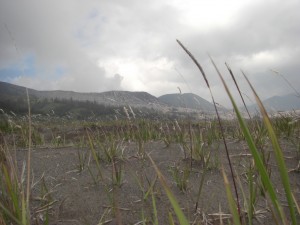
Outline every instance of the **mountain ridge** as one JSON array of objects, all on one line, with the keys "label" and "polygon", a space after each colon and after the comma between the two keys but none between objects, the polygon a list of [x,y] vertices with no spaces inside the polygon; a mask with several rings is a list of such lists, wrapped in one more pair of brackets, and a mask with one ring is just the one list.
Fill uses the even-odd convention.
[{"label": "mountain ridge", "polygon": [[[117,106],[124,106],[128,105],[134,107],[142,107],[155,109],[161,111],[167,111],[171,108],[189,108],[193,110],[199,110],[209,112],[213,110],[213,105],[209,102],[197,95],[191,93],[187,93],[180,95],[184,100],[188,104],[182,105],[177,104],[179,103],[173,103],[162,101],[166,95],[156,97],[152,95],[147,92],[141,91],[131,92],[133,91],[116,91],[94,92],[84,92],[66,91],[60,90],[48,91],[40,91],[33,89],[27,88],[30,98],[37,99],[51,99],[66,100],[87,101],[94,102],[99,104]],[[17,98],[26,97],[26,87],[21,86],[8,83],[0,81],[0,97],[3,99]],[[169,94],[169,96],[177,96],[177,94]],[[196,102],[198,105],[196,108]]]},{"label": "mountain ridge", "polygon": [[[165,104],[160,103],[156,97],[146,92],[117,91],[95,92],[87,92],[83,93],[79,92],[71,91],[56,90],[52,91],[40,91],[28,88],[28,91],[30,98],[39,99],[50,99],[69,100],[88,101],[95,102],[100,104],[109,105],[133,105],[143,107],[156,107],[155,104],[161,104],[161,106],[165,106]],[[17,98],[26,96],[26,88],[21,86],[8,83],[0,81],[0,95],[2,99]]]},{"label": "mountain ridge", "polygon": [[[59,90],[49,91],[39,91],[31,88],[27,88],[31,100],[37,101],[47,99],[70,100],[86,102],[87,101],[102,105],[119,107],[126,106],[130,106],[136,108],[146,108],[163,112],[177,112],[181,113],[185,112],[196,113],[194,112],[203,113],[214,113],[214,108],[213,104],[197,95],[192,93],[179,93],[167,94],[157,97],[143,91],[138,91],[134,92],[128,91],[116,91],[94,92],[80,92]],[[288,111],[300,109],[300,98],[292,94],[281,96],[275,96],[262,101],[268,112],[281,111]],[[0,81],[0,109],[6,104],[18,104],[18,102],[26,100],[26,88],[22,86],[12,84]],[[256,112],[257,108],[254,104],[247,107],[252,113]],[[224,112],[228,112],[228,109],[218,106],[218,109]]]},{"label": "mountain ridge", "polygon": [[186,93],[180,94],[182,93],[174,93],[172,94],[166,94],[159,97],[157,98],[161,101],[173,107],[189,108],[192,109],[205,111],[210,110],[208,111],[213,111],[214,109],[214,105],[201,97],[195,94],[191,93]]},{"label": "mountain ridge", "polygon": [[[300,97],[292,93],[289,94],[280,96],[273,96],[262,101],[264,106],[268,112],[288,111],[291,111],[300,109]],[[258,108],[255,103],[251,105],[247,106],[250,111],[253,112],[257,111],[259,109]]]}]

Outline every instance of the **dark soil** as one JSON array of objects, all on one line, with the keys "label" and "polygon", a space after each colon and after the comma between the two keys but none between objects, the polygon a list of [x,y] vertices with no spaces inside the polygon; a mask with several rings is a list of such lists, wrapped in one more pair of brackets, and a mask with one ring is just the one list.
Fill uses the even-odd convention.
[{"label": "dark soil", "polygon": [[[153,224],[155,219],[153,207],[152,193],[155,200],[159,224],[169,224],[168,216],[170,212],[176,218],[165,192],[156,176],[153,166],[147,156],[143,159],[138,155],[138,144],[125,142],[120,145],[124,152],[123,157],[115,160],[115,168],[122,168],[123,176],[121,185],[112,185],[113,164],[103,160],[99,160],[103,179],[100,179],[96,163],[91,154],[91,150],[84,148],[79,149],[74,147],[58,148],[45,148],[32,150],[31,167],[33,171],[33,185],[31,197],[31,212],[36,219],[32,223],[43,224],[48,213],[50,224],[116,224],[120,221],[124,224],[143,224],[143,220],[148,224]],[[192,160],[192,168],[188,182],[187,189],[184,193],[177,187],[171,171],[173,166],[177,166],[182,170],[190,167],[191,161],[184,158],[184,154],[179,145],[173,144],[167,148],[163,142],[149,142],[145,144],[145,152],[150,155],[165,177],[169,186],[176,197],[180,205],[191,224],[195,222],[203,224],[219,224],[220,212],[228,215],[229,211],[222,173],[223,166],[231,183],[231,176],[223,145],[211,147],[213,160],[219,159],[205,174],[204,183],[197,210],[195,210],[197,195],[203,173],[203,164],[198,161]],[[248,190],[245,180],[245,174],[252,160],[250,153],[245,142],[229,142],[228,145],[234,168],[239,177],[244,190],[247,196]],[[271,153],[270,165],[271,171],[271,176],[284,207],[288,210],[280,178],[272,152]],[[294,149],[286,143],[282,141],[287,166],[289,170],[297,167],[299,159]],[[262,210],[255,223],[269,224],[271,214],[265,210],[266,206],[264,198],[257,193],[259,200],[256,206],[256,210]],[[300,174],[296,172],[289,172],[290,180],[293,192],[299,203],[300,197]],[[21,170],[22,163],[26,158],[27,150],[17,150],[18,164]],[[80,164],[79,155],[85,157],[84,168],[80,171]],[[239,186],[239,195],[241,208],[244,209],[242,192]],[[153,182],[154,184],[153,190],[148,196],[144,197]],[[99,180],[94,183],[93,176]]]}]

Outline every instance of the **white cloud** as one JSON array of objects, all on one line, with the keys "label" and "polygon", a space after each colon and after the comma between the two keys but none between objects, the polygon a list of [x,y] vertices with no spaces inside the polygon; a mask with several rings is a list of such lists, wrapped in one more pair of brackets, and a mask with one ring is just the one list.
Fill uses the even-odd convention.
[{"label": "white cloud", "polygon": [[158,58],[152,61],[139,58],[112,58],[105,61],[99,61],[99,66],[105,68],[107,73],[112,75],[115,74],[119,74],[123,77],[122,84],[122,89],[129,89],[133,91],[147,91],[153,94],[158,95],[164,93],[164,89],[157,88],[157,82],[162,83],[165,79],[164,83],[171,84],[170,78],[170,71],[174,74],[174,63],[165,58]]},{"label": "white cloud", "polygon": [[[225,60],[230,63],[244,91],[248,90],[239,72],[240,68],[247,71],[251,80],[263,98],[274,94],[292,92],[273,77],[268,69],[273,68],[282,72],[299,90],[300,86],[298,75],[300,65],[297,61],[300,55],[298,44],[300,35],[300,17],[298,11],[300,2],[296,0],[282,2],[278,0],[258,1],[247,0],[243,1],[232,0],[228,1],[212,0],[206,1],[188,0],[147,1],[133,0],[123,1],[119,0],[53,1],[30,0],[26,1],[2,1],[0,3],[0,18],[2,22],[0,36],[0,70],[21,62],[25,55],[32,54],[35,58],[37,75],[28,77],[21,74],[11,81],[15,83],[38,89],[59,89],[79,91],[102,91],[113,90],[147,91],[155,95],[177,92],[178,85],[185,92],[192,91],[210,101],[210,97],[202,77],[195,66],[175,41],[178,38],[184,43],[200,62],[207,73],[218,102],[228,102],[220,82],[207,56],[207,52],[212,54],[233,91],[234,86],[224,65]],[[58,67],[64,68],[64,73],[57,77],[56,72]],[[15,52],[14,41],[19,50],[20,56]],[[5,23],[13,36],[14,42],[5,27]],[[177,69],[183,75],[179,75]]]}]

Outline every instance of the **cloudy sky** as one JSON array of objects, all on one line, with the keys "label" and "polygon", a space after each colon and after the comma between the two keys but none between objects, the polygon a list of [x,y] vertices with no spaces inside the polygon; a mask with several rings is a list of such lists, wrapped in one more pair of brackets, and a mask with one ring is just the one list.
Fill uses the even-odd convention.
[{"label": "cloudy sky", "polygon": [[214,94],[219,104],[230,106],[219,79],[208,58],[207,53],[211,55],[222,72],[233,93],[236,94],[234,85],[224,65],[225,61],[230,65],[244,94],[252,100],[252,95],[239,70],[244,69],[262,99],[276,95],[281,95],[293,92],[283,78],[269,69],[279,71],[298,91],[300,87],[300,25],[300,0],[289,0],[285,1],[273,0],[161,0],[76,0],[28,0],[24,1],[12,0],[0,0],[0,80],[40,90],[70,90],[82,92],[99,92],[113,90],[146,91],[156,96],[178,92],[178,87],[184,92],[193,92],[210,101],[210,96],[203,79],[196,67],[176,42],[178,38],[195,56],[206,72]]}]

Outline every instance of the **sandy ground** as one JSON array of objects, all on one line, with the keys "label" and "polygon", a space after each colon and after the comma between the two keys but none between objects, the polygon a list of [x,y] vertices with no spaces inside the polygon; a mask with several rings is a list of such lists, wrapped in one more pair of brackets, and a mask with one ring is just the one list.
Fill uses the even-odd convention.
[{"label": "sandy ground", "polygon": [[[116,161],[116,168],[122,168],[123,176],[121,186],[113,185],[112,178],[113,167],[111,163],[101,160],[100,166],[103,179],[95,184],[91,174],[96,177],[98,173],[97,166],[91,155],[91,151],[87,148],[77,148],[73,147],[61,148],[51,148],[33,149],[32,154],[33,185],[31,197],[31,211],[40,223],[45,220],[46,211],[49,215],[50,224],[92,224],[117,224],[117,217],[121,220],[123,224],[142,224],[143,220],[147,220],[146,224],[153,224],[155,212],[153,210],[153,202],[150,191],[149,197],[143,198],[153,182],[153,193],[157,210],[159,224],[168,224],[168,215],[171,211],[175,217],[171,205],[160,183],[156,178],[156,174],[152,164],[148,158],[142,159],[137,156],[138,149],[137,144],[125,142],[120,146],[123,151],[123,158]],[[230,180],[231,178],[224,148],[222,144],[217,148],[212,148],[212,155],[220,161],[206,173],[197,211],[195,212],[196,198],[203,173],[202,163],[194,161],[192,165],[192,170],[189,177],[187,191],[181,192],[174,181],[171,170],[176,165],[183,169],[190,166],[190,160],[184,159],[183,152],[178,144],[173,144],[167,148],[163,142],[147,142],[145,146],[145,152],[150,155],[166,178],[167,182],[191,224],[195,221],[200,221],[204,224],[219,224],[219,216],[214,215],[220,212],[229,213],[228,206],[221,169],[223,165]],[[229,149],[234,168],[240,179],[246,193],[248,188],[245,179],[245,173],[251,160],[246,144],[242,142],[228,142]],[[271,176],[279,196],[285,208],[286,202],[275,162],[271,153],[270,167],[272,172]],[[284,141],[282,145],[288,169],[294,169],[299,161],[295,151]],[[292,189],[296,198],[300,203],[300,174],[296,172],[289,172]],[[27,154],[27,150],[17,150],[18,163],[20,168]],[[264,225],[270,217],[270,212],[261,211],[259,219]],[[256,206],[256,210],[265,210],[265,200],[258,195],[259,200]],[[86,158],[83,170],[79,171],[79,162],[78,153]],[[239,190],[240,201],[243,209],[242,194]],[[260,224],[256,219],[255,223]]]}]

